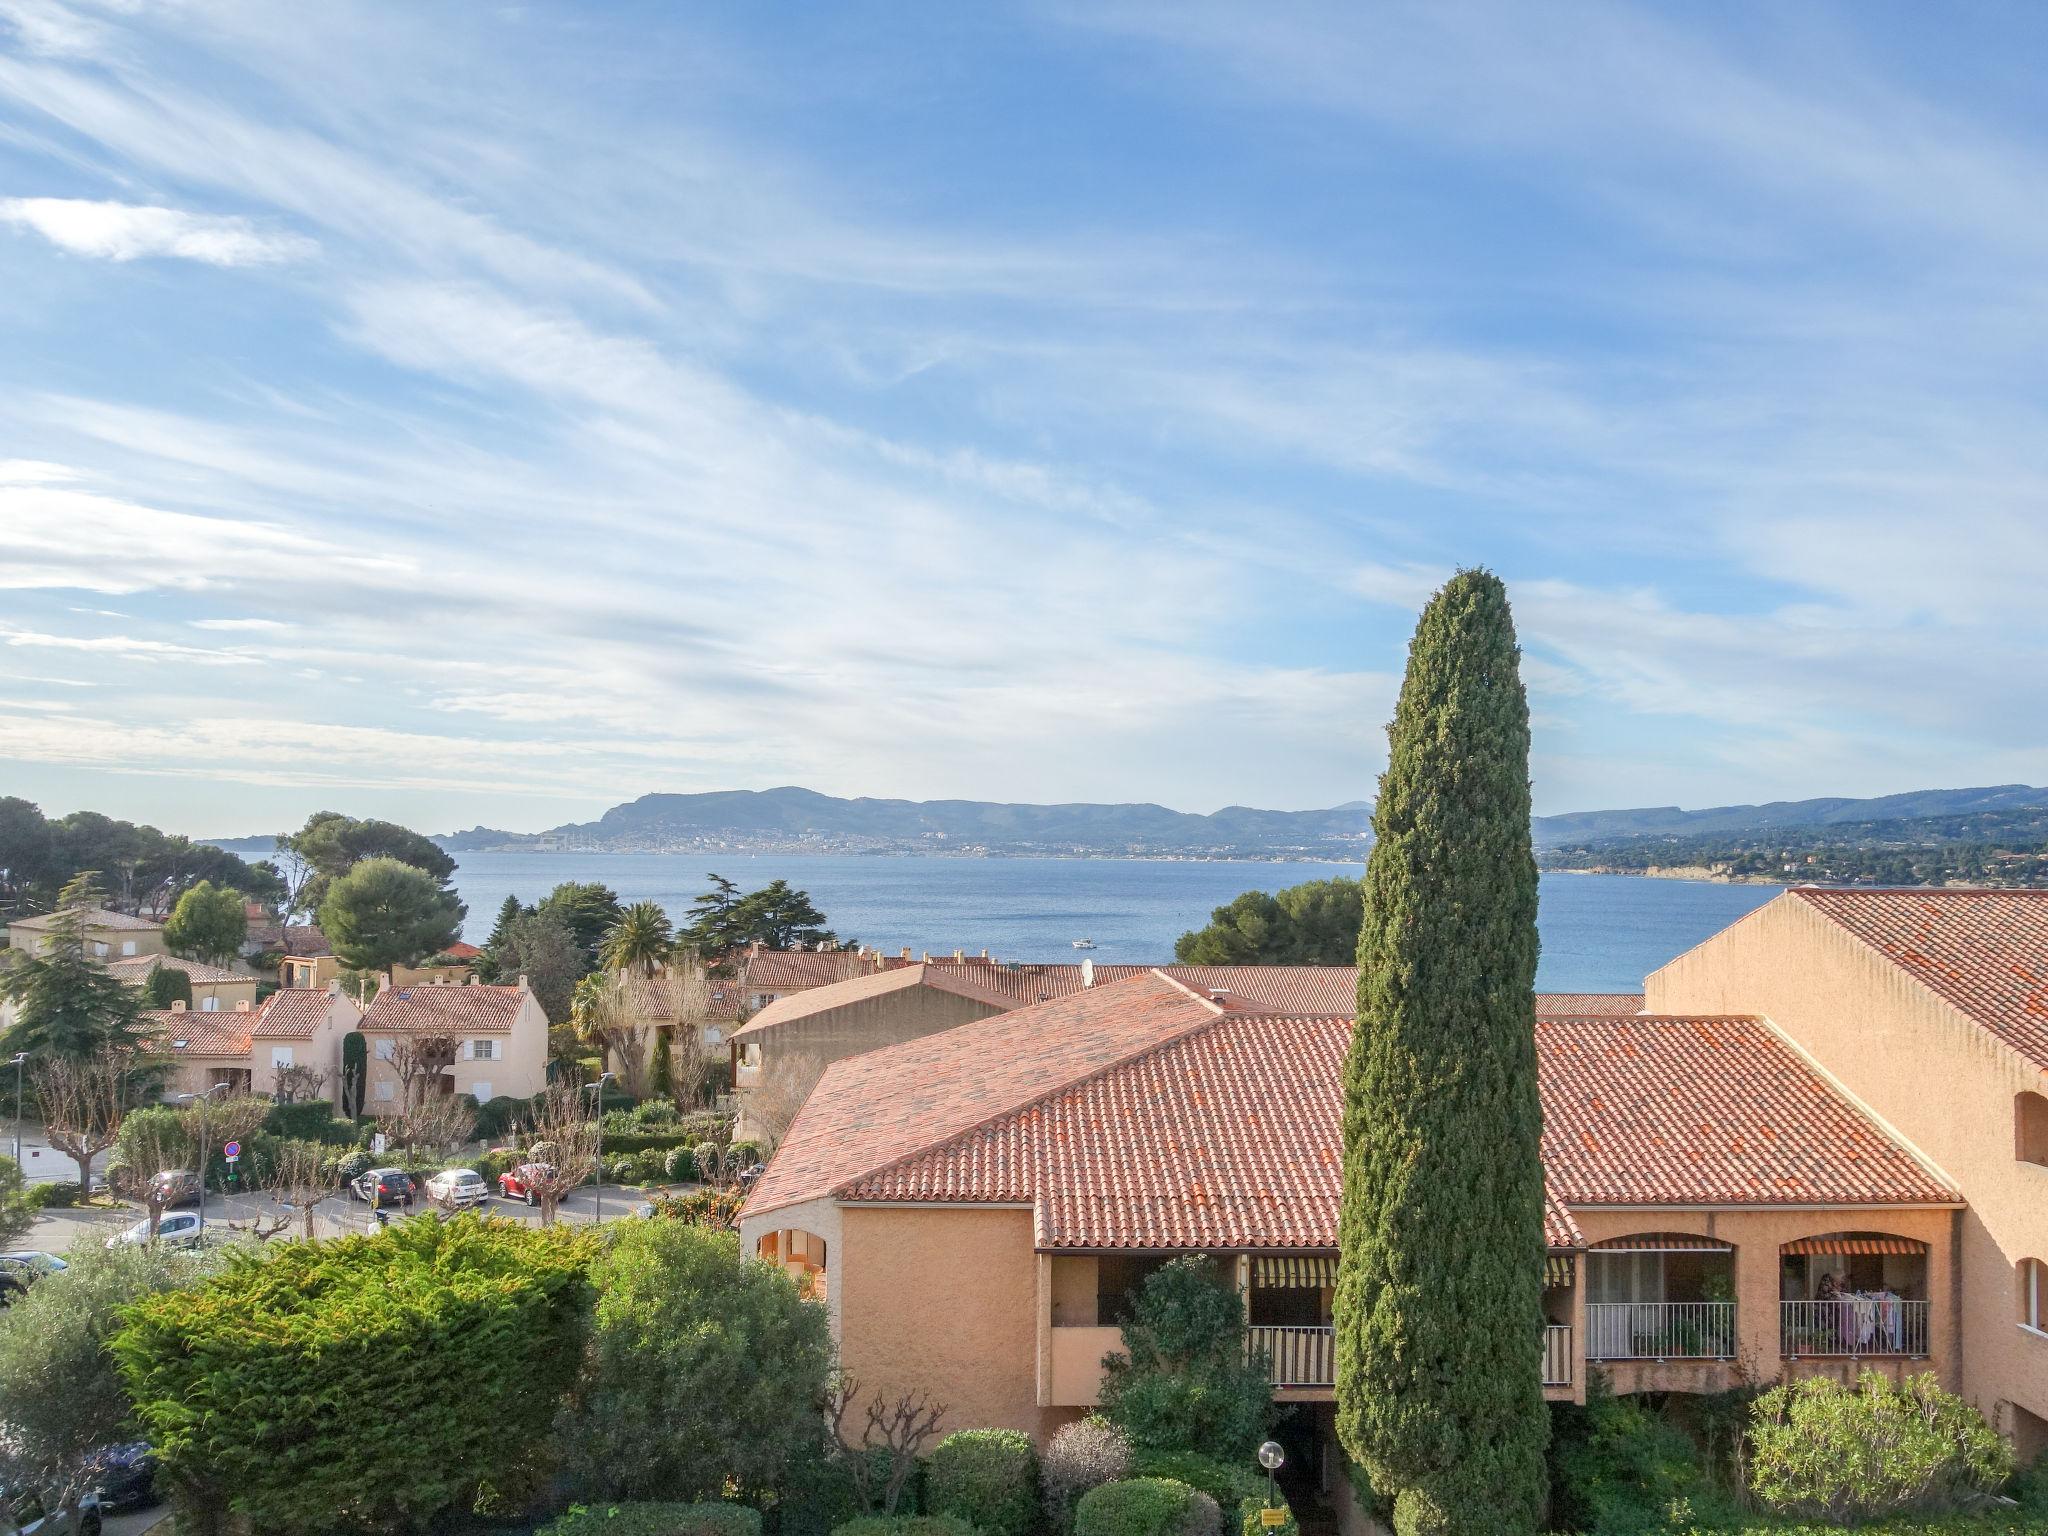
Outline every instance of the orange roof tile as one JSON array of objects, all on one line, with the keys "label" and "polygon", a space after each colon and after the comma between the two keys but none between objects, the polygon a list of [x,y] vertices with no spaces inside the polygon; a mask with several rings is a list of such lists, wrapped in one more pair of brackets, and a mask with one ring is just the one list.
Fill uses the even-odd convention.
[{"label": "orange roof tile", "polygon": [[756,1014],[730,1038],[736,1040],[755,1037],[785,1024],[898,991],[927,987],[980,1001],[1005,1010],[1021,1006],[1022,1000],[999,984],[984,969],[920,964],[880,971],[782,996]]},{"label": "orange roof tile", "polygon": [[173,956],[150,955],[112,959],[105,963],[106,971],[117,979],[132,985],[141,985],[161,966],[182,970],[194,984],[216,984],[224,982],[259,980],[252,974]]},{"label": "orange roof tile", "polygon": [[325,989],[298,988],[281,990],[271,995],[257,1011],[251,1033],[254,1039],[309,1039],[316,1034],[324,1021],[334,1000]]},{"label": "orange roof tile", "polygon": [[366,1032],[403,1033],[508,1033],[512,1028],[528,992],[517,985],[440,984],[429,983],[378,991],[359,1026]]},{"label": "orange roof tile", "polygon": [[1631,1015],[1643,1012],[1646,996],[1642,993],[1539,993],[1535,997],[1538,1016],[1583,1017],[1610,1015]]},{"label": "orange roof tile", "polygon": [[2048,1072],[2048,890],[1858,889],[1799,887],[1787,893],[1827,917],[1966,1015],[2037,1067]]},{"label": "orange roof tile", "polygon": [[815,988],[850,979],[872,968],[874,962],[860,951],[848,949],[820,951],[785,951],[763,950],[738,963],[747,990],[781,994]]},{"label": "orange roof tile", "polygon": [[247,1058],[251,1049],[251,1029],[255,1013],[230,1010],[164,1010],[144,1010],[140,1015],[146,1036],[156,1049],[166,1050],[174,1056],[221,1056]]}]

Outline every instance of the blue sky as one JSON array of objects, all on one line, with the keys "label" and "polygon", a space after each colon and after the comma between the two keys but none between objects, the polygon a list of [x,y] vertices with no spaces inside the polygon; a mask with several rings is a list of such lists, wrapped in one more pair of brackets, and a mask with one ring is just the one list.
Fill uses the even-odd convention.
[{"label": "blue sky", "polygon": [[1540,811],[2048,781],[2048,116],[2039,87],[2048,11],[2036,6],[1218,5],[290,6],[169,0],[0,0],[0,790],[209,834],[272,829],[328,805],[427,826],[546,827],[646,791],[806,784],[830,793],[1307,807],[1370,795],[1414,609],[1457,564],[1486,563],[1512,584],[1535,716]]}]

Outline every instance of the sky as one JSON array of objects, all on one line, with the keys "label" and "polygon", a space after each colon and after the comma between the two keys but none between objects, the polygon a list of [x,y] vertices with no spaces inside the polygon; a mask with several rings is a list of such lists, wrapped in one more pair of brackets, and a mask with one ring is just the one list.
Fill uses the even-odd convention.
[{"label": "sky", "polygon": [[1532,702],[1539,812],[2048,781],[2048,97],[2048,9],[2035,5],[1226,5],[1187,0],[995,5],[263,4],[188,0],[0,0],[0,791],[210,836],[274,831],[325,807],[442,829],[551,827],[643,793],[801,784],[833,794],[1312,808],[1371,796],[1415,611],[1451,570],[1483,564],[1509,582]]}]

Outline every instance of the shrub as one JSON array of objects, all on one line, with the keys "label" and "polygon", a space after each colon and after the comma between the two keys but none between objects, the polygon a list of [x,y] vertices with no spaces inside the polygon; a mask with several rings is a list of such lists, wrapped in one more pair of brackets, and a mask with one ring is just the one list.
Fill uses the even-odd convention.
[{"label": "shrub", "polygon": [[637,1162],[633,1156],[608,1157],[605,1164],[605,1175],[608,1181],[621,1184],[629,1184],[635,1181],[637,1174]]},{"label": "shrub", "polygon": [[[631,1155],[654,1151],[666,1152],[684,1144],[685,1136],[683,1132],[670,1128],[632,1128],[614,1132],[608,1124],[604,1131],[604,1148],[606,1155]],[[633,1122],[627,1118],[626,1124],[633,1127]]]},{"label": "shrub", "polygon": [[1212,1496],[1222,1508],[1236,1509],[1249,1499],[1263,1503],[1266,1491],[1266,1479],[1250,1467],[1187,1451],[1143,1451],[1136,1454],[1132,1472],[1139,1477],[1163,1478],[1182,1482]]},{"label": "shrub", "polygon": [[1222,1282],[1215,1265],[1203,1256],[1171,1260],[1147,1277],[1138,1296],[1134,1318],[1121,1329],[1124,1351],[1105,1358],[1101,1398],[1103,1414],[1121,1426],[1136,1449],[1189,1450],[1224,1459],[1249,1458],[1271,1418],[1273,1390],[1262,1362],[1246,1353],[1243,1300],[1234,1288]]},{"label": "shrub", "polygon": [[508,1134],[527,1107],[527,1101],[505,1095],[499,1095],[478,1107],[475,1129],[477,1138],[486,1142],[496,1142]]},{"label": "shrub", "polygon": [[541,1528],[537,1536],[761,1536],[762,1518],[759,1512],[743,1505],[719,1502],[695,1503],[628,1502],[593,1506],[574,1506],[565,1514]]},{"label": "shrub", "polygon": [[1551,1519],[1558,1530],[1598,1532],[1662,1531],[1668,1528],[1667,1513],[1676,1504],[1683,1507],[1702,1492],[1703,1482],[1698,1455],[1690,1439],[1635,1398],[1614,1396],[1603,1371],[1589,1374],[1586,1405],[1551,1404]]},{"label": "shrub", "polygon": [[732,1166],[742,1168],[753,1166],[763,1161],[763,1155],[757,1143],[750,1141],[734,1141],[729,1147],[727,1157]]},{"label": "shrub", "polygon": [[697,1174],[697,1164],[694,1146],[681,1146],[669,1150],[663,1155],[663,1174],[667,1180],[679,1182],[693,1180]]},{"label": "shrub", "polygon": [[643,1128],[664,1128],[676,1126],[681,1117],[674,1104],[667,1099],[653,1098],[642,1103],[632,1112],[634,1120]]},{"label": "shrub", "polygon": [[1299,1536],[1299,1525],[1290,1507],[1282,1497],[1278,1506],[1284,1511],[1284,1520],[1279,1526],[1266,1526],[1262,1513],[1266,1507],[1263,1493],[1258,1497],[1241,1502],[1238,1507],[1239,1536]]},{"label": "shrub", "polygon": [[1097,1414],[1061,1427],[1048,1442],[1040,1463],[1041,1494],[1048,1519],[1057,1530],[1070,1531],[1076,1501],[1090,1489],[1128,1477],[1133,1469],[1132,1447],[1121,1429]]},{"label": "shrub", "polygon": [[48,1181],[27,1185],[26,1197],[31,1209],[71,1208],[80,1203],[84,1196],[83,1186],[74,1181]]},{"label": "shrub", "polygon": [[1931,1372],[1895,1384],[1875,1371],[1865,1371],[1854,1389],[1818,1377],[1776,1388],[1760,1396],[1752,1410],[1750,1487],[1762,1504],[1781,1513],[1838,1522],[1870,1519],[1888,1514],[1950,1510],[2001,1486],[2014,1474],[2015,1460],[2011,1447],[1969,1403],[1941,1389]]},{"label": "shrub", "polygon": [[[320,1098],[272,1106],[265,1118],[262,1129],[277,1137],[294,1140],[323,1140],[333,1117],[332,1102]],[[354,1128],[350,1125],[348,1140],[354,1140]]]},{"label": "shrub", "polygon": [[[132,1306],[112,1348],[142,1428],[158,1455],[160,1484],[189,1512],[230,1513],[251,1529],[310,1533],[423,1528],[444,1510],[472,1507],[483,1489],[506,1497],[533,1485],[536,1457],[580,1361],[590,1289],[586,1270],[603,1240],[588,1228],[534,1227],[465,1215],[448,1222],[430,1216],[370,1234],[229,1251],[225,1268],[194,1289],[155,1294]],[[374,1405],[377,1476],[364,1477],[364,1421],[334,1412],[336,1401]]]},{"label": "shrub", "polygon": [[927,1504],[936,1515],[954,1515],[991,1536],[1029,1536],[1037,1520],[1039,1501],[1037,1458],[1029,1436],[1016,1430],[963,1430],[947,1436],[934,1451],[925,1470]]},{"label": "shrub", "polygon": [[865,1515],[845,1522],[833,1528],[831,1536],[977,1536],[974,1527],[956,1516],[936,1515]]},{"label": "shrub", "polygon": [[1082,1496],[1075,1508],[1073,1536],[1183,1536],[1192,1515],[1196,1517],[1198,1491],[1176,1480],[1161,1478],[1136,1478],[1100,1485]]},{"label": "shrub", "polygon": [[358,1148],[337,1157],[334,1161],[334,1171],[339,1178],[350,1183],[376,1165],[374,1157],[368,1150]]},{"label": "shrub", "polygon": [[153,1009],[169,1009],[173,1002],[183,1002],[189,1010],[194,1002],[189,971],[161,963],[149,975],[143,985],[146,1006]]}]

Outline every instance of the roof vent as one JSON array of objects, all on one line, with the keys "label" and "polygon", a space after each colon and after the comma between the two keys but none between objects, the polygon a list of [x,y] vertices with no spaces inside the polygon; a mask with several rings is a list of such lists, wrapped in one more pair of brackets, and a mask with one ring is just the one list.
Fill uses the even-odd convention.
[{"label": "roof vent", "polygon": [[1213,1000],[1219,1001],[1229,996],[1230,989],[1226,987],[1211,987],[1207,989],[1209,997]]},{"label": "roof vent", "polygon": [[186,1011],[188,1006],[184,1000],[180,999],[173,999],[171,1003],[171,1011],[175,1013],[181,1013]]}]

